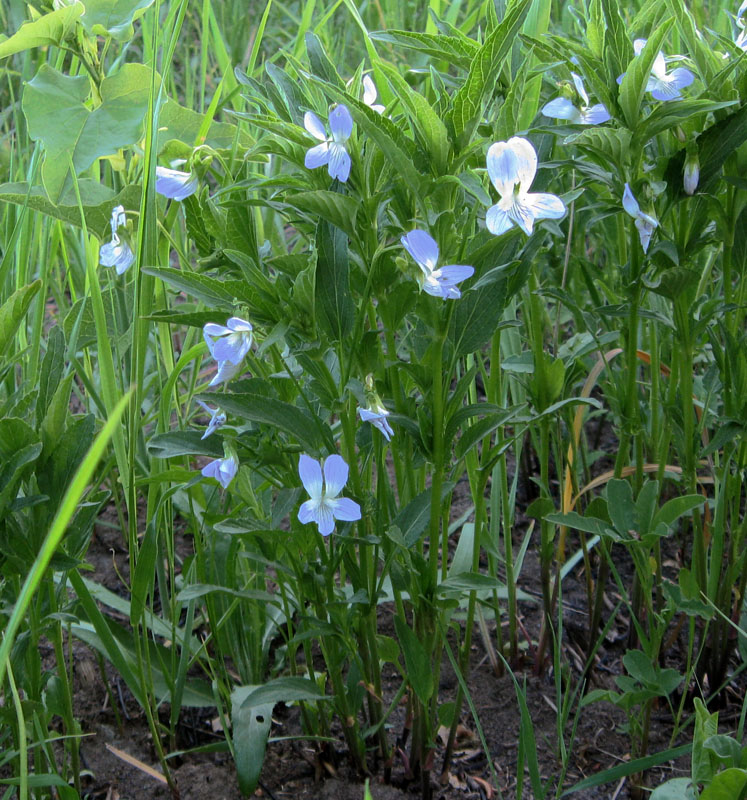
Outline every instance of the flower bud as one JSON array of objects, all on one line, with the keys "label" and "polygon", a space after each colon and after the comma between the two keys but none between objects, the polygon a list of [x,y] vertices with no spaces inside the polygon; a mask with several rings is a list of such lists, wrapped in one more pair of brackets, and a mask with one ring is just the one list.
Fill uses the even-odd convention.
[{"label": "flower bud", "polygon": [[699,162],[697,152],[688,152],[685,163],[683,181],[683,187],[686,194],[692,196],[695,192],[697,188],[699,180]]}]

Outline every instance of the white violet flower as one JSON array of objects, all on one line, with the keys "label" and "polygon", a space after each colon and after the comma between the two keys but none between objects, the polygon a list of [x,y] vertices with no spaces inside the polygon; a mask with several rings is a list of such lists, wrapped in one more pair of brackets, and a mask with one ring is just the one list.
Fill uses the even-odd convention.
[{"label": "white violet flower", "polygon": [[107,267],[115,267],[118,275],[123,274],[136,259],[128,242],[119,238],[118,229],[126,225],[126,218],[125,211],[122,205],[118,205],[113,209],[110,223],[111,227],[111,241],[100,248],[100,264]]},{"label": "white violet flower", "polygon": [[559,97],[546,104],[541,110],[544,115],[556,119],[567,120],[575,124],[590,125],[597,125],[608,121],[611,117],[605,106],[600,103],[590,107],[588,94],[586,92],[581,78],[578,74],[571,72],[576,91],[583,103],[579,110],[567,97]]},{"label": "white violet flower", "polygon": [[201,474],[205,477],[211,477],[216,479],[225,490],[230,484],[236,476],[238,469],[238,462],[233,454],[225,458],[213,460],[201,469]]},{"label": "white violet flower", "polygon": [[497,237],[508,231],[516,224],[528,235],[532,234],[535,221],[543,219],[559,219],[563,217],[566,209],[561,199],[553,194],[541,193],[529,193],[529,189],[534,179],[537,169],[537,156],[533,146],[528,140],[520,137],[513,137],[507,142],[497,142],[490,147],[487,154],[487,169],[489,176],[500,196],[500,201],[488,209],[486,216],[486,228]]},{"label": "white violet flower", "polygon": [[205,439],[225,424],[227,419],[226,415],[219,407],[213,410],[206,404],[200,400],[196,400],[196,402],[206,413],[210,415],[210,421],[201,439]]},{"label": "white violet flower", "polygon": [[322,466],[319,462],[303,453],[299,459],[298,470],[302,483],[311,498],[301,505],[298,514],[299,521],[304,524],[312,522],[316,523],[320,534],[325,537],[331,534],[335,526],[335,520],[348,521],[358,521],[361,517],[361,510],[359,504],[348,498],[338,497],[347,482],[349,471],[348,465],[341,456],[335,454],[327,457]]},{"label": "white violet flower", "polygon": [[[664,53],[660,51],[655,58],[646,87],[646,91],[650,92],[653,98],[660,101],[667,101],[676,100],[682,97],[680,90],[692,84],[694,80],[694,74],[689,70],[682,67],[675,68],[672,72],[667,72],[667,61],[681,60],[683,56],[675,56],[665,57]],[[635,39],[634,44],[635,58],[640,55],[646,43],[647,39]],[[621,85],[625,73],[617,78],[617,83]]]},{"label": "white violet flower", "polygon": [[362,407],[358,407],[358,412],[362,421],[369,422],[380,431],[388,442],[394,434],[393,430],[387,419],[390,412],[380,404],[374,404],[367,408]]},{"label": "white violet flower", "polygon": [[323,143],[310,148],[307,152],[305,158],[305,166],[309,169],[314,169],[324,165],[328,165],[328,171],[331,178],[346,182],[349,176],[351,167],[351,159],[345,147],[345,143],[352,133],[353,121],[347,106],[337,105],[329,115],[330,137],[328,137],[324,125],[316,114],[310,111],[304,115],[304,126],[308,132]]},{"label": "white violet flower", "polygon": [[465,265],[449,265],[437,269],[439,253],[438,244],[429,234],[421,230],[417,229],[401,237],[401,243],[416,262],[424,274],[422,288],[430,295],[444,299],[458,299],[462,295],[456,284],[474,275],[474,267]]},{"label": "white violet flower", "polygon": [[647,252],[652,234],[656,227],[658,227],[658,221],[653,217],[642,212],[638,203],[633,195],[628,183],[625,183],[625,188],[623,196],[623,205],[624,209],[635,221],[635,225],[639,233],[640,240],[644,253]]},{"label": "white violet flower", "polygon": [[373,110],[379,114],[383,114],[385,110],[384,106],[376,103],[378,92],[373,80],[369,75],[364,75],[362,80],[363,92],[363,102]]},{"label": "white violet flower", "polygon": [[197,175],[173,169],[157,166],[156,169],[156,191],[166,197],[177,201],[181,201],[194,194],[198,187],[198,180]]}]

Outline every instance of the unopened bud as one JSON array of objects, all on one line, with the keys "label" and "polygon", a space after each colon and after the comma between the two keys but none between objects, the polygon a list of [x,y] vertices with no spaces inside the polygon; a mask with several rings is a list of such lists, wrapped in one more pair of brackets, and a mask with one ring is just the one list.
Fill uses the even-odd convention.
[{"label": "unopened bud", "polygon": [[697,152],[692,152],[687,155],[684,168],[683,187],[686,194],[692,196],[695,192],[698,186],[699,180],[699,162]]}]

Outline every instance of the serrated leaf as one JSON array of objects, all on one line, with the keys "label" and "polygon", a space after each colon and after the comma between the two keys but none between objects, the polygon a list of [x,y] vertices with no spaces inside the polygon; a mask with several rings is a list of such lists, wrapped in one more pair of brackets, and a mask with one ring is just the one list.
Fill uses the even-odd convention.
[{"label": "serrated leaf", "polygon": [[488,36],[473,58],[466,81],[453,98],[452,108],[447,117],[447,123],[452,127],[454,141],[459,143],[462,148],[469,141],[481,115],[484,102],[492,93],[504,59],[510,51],[522,25],[532,0],[515,0],[509,6],[502,21]]},{"label": "serrated leaf", "polygon": [[11,341],[22,322],[33,299],[41,287],[42,281],[38,279],[32,283],[15,291],[0,308],[0,354],[8,354]]},{"label": "serrated leaf", "polygon": [[357,239],[356,219],[360,204],[354,197],[327,190],[317,190],[289,195],[285,199],[289,205],[307,213],[317,216],[340,229],[349,237]]},{"label": "serrated leaf", "polygon": [[627,126],[630,130],[635,131],[639,123],[639,112],[650,76],[654,61],[661,49],[662,43],[673,23],[671,18],[652,31],[641,53],[630,61],[619,89],[619,104],[624,116]]},{"label": "serrated leaf", "polygon": [[119,148],[133,144],[141,137],[143,119],[147,109],[151,71],[141,64],[126,64],[112,76],[104,79],[100,86],[102,104],[92,110],[86,104],[90,89],[88,76],[65,76],[45,63],[34,78],[26,86],[23,94],[22,107],[28,123],[30,138],[42,142],[45,148],[45,157],[42,169],[42,179],[50,200],[55,204],[60,201],[68,174],[70,157],[77,175],[91,166],[97,158],[115,154]]},{"label": "serrated leaf", "polygon": [[407,48],[447,62],[464,69],[468,69],[476,53],[479,49],[479,44],[465,37],[464,38],[439,34],[422,33],[403,30],[388,30],[386,31],[374,31],[369,34],[370,38],[374,40]]},{"label": "serrated leaf", "polygon": [[318,313],[318,321],[336,341],[340,341],[352,331],[355,309],[350,292],[348,246],[347,238],[343,230],[322,219],[317,226],[316,243],[317,260],[315,275],[315,307]]},{"label": "serrated leaf", "polygon": [[445,125],[426,98],[411,88],[407,82],[394,67],[384,62],[380,62],[379,67],[386,77],[399,100],[407,111],[416,133],[421,141],[425,150],[429,155],[435,168],[436,174],[441,175],[446,174],[450,146],[447,129]]},{"label": "serrated leaf", "polygon": [[[127,211],[139,211],[142,188],[136,185],[125,186],[118,194],[103,184],[87,178],[83,178],[77,181],[88,231],[95,234],[99,239],[104,240],[110,236],[110,224],[112,209],[121,204]],[[81,216],[76,196],[72,187],[64,191],[58,204],[52,204],[42,186],[30,186],[26,182],[0,184],[0,200],[21,206],[25,205],[28,197],[28,207],[70,225],[81,227]]]},{"label": "serrated leaf", "polygon": [[[325,445],[332,441],[331,432],[326,424],[317,419],[313,419],[310,415],[299,408],[288,403],[256,393],[227,393],[221,395],[221,408],[246,420],[267,424],[287,433],[303,446],[306,451],[317,452]],[[214,400],[214,395],[202,394],[199,398],[209,402]]]},{"label": "serrated leaf", "polygon": [[232,311],[236,300],[246,299],[246,287],[242,281],[223,281],[201,274],[165,267],[144,267],[142,271],[147,274],[161,279],[172,286],[189,294],[207,305]]},{"label": "serrated leaf", "polygon": [[339,89],[344,89],[345,83],[340,76],[335,66],[327,54],[319,38],[311,31],[305,32],[305,42],[310,66],[313,73],[320,78],[332,84],[336,85]]},{"label": "serrated leaf", "polygon": [[186,455],[204,455],[217,458],[223,456],[223,450],[219,437],[211,436],[203,440],[201,431],[169,431],[154,436],[148,441],[147,448],[150,455],[154,458],[164,459]]},{"label": "serrated leaf", "polygon": [[51,12],[42,16],[35,20],[24,23],[15,34],[0,41],[0,59],[36,47],[53,46],[61,44],[67,37],[86,8],[81,2],[76,2],[71,5]]}]

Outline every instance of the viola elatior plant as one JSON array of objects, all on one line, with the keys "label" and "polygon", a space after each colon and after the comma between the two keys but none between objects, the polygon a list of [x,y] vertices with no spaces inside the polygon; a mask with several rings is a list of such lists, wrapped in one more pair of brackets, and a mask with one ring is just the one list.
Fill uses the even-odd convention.
[{"label": "viola elatior plant", "polygon": [[230,484],[236,476],[238,469],[238,462],[234,454],[230,454],[226,457],[221,459],[216,459],[210,462],[202,468],[201,473],[204,477],[214,477],[225,490]]},{"label": "viola elatior plant", "polygon": [[313,522],[317,524],[319,532],[322,536],[329,536],[335,528],[335,520],[348,521],[358,521],[361,517],[361,510],[359,504],[348,498],[338,497],[348,479],[349,467],[342,457],[335,454],[326,458],[322,464],[304,453],[299,458],[298,472],[303,485],[310,497],[299,509],[298,518],[301,523],[306,524]]},{"label": "viola elatior plant", "polygon": [[314,169],[326,165],[331,178],[346,182],[349,176],[351,167],[351,159],[345,147],[345,143],[352,134],[353,120],[347,107],[343,105],[337,105],[329,115],[329,123],[331,134],[328,138],[324,125],[316,114],[310,111],[304,115],[304,126],[309,133],[323,143],[308,149],[305,158],[305,166],[309,169]]},{"label": "viola elatior plant", "polygon": [[113,209],[111,219],[111,241],[100,248],[100,264],[107,267],[115,267],[118,275],[122,274],[134,263],[135,257],[129,244],[126,240],[119,238],[118,229],[126,226],[126,218],[125,211],[122,205],[118,205]]},{"label": "viola elatior plant", "polygon": [[639,205],[630,188],[628,183],[626,183],[622,201],[624,209],[635,221],[635,225],[639,233],[640,242],[645,254],[647,252],[652,234],[655,228],[658,227],[658,221],[653,217],[642,212]]},{"label": "viola elatior plant", "polygon": [[578,74],[570,72],[577,92],[584,104],[578,109],[568,97],[559,97],[546,104],[541,110],[544,115],[556,119],[562,119],[576,124],[589,125],[596,125],[604,123],[611,119],[611,115],[603,104],[599,103],[590,107],[588,94],[587,94],[581,78]]},{"label": "viola elatior plant", "polygon": [[253,326],[249,322],[233,316],[227,322],[225,326],[214,323],[207,323],[203,329],[204,338],[211,355],[218,363],[218,371],[209,385],[211,386],[231,380],[241,370],[241,364],[251,347],[253,340]]},{"label": "viola elatior plant", "polygon": [[401,243],[416,262],[424,274],[422,288],[430,295],[444,299],[458,299],[462,295],[456,284],[471,277],[474,273],[474,267],[465,265],[448,265],[437,269],[439,253],[438,244],[429,234],[421,230],[417,229],[401,237]]},{"label": "viola elatior plant", "polygon": [[201,439],[205,439],[225,424],[227,418],[225,413],[219,408],[213,410],[206,404],[199,400],[196,400],[197,403],[206,413],[210,415],[210,421]]},{"label": "viola elatior plant", "polygon": [[195,174],[158,166],[156,169],[156,191],[166,197],[177,201],[181,201],[194,194],[198,187],[198,178]]},{"label": "viola elatior plant", "polygon": [[489,176],[501,198],[499,202],[488,209],[486,216],[486,227],[493,234],[499,236],[508,231],[516,224],[528,235],[532,234],[535,221],[543,219],[561,219],[565,213],[565,205],[559,197],[546,193],[528,193],[536,174],[538,161],[536,152],[532,144],[526,139],[519,137],[513,137],[506,142],[497,142],[490,147],[487,154],[487,169]]},{"label": "viola elatior plant", "polygon": [[[683,67],[678,67],[667,73],[667,61],[680,60],[684,57],[678,55],[667,57],[660,51],[655,58],[646,88],[653,98],[660,101],[678,100],[683,96],[679,90],[693,84],[694,76],[691,71]],[[635,39],[634,44],[634,50],[636,58],[640,55],[646,43],[647,39]],[[625,72],[617,78],[617,83],[621,85]]]}]

